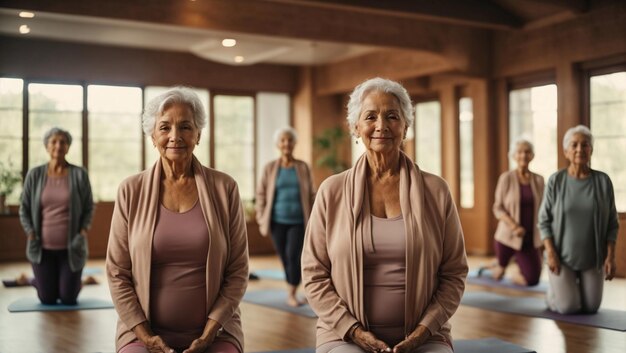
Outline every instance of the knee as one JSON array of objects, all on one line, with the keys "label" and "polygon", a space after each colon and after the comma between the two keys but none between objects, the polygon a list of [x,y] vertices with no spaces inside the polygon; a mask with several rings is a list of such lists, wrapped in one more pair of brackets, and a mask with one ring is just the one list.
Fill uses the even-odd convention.
[{"label": "knee", "polygon": [[558,313],[566,315],[571,314],[580,313],[582,308],[580,303],[576,301],[572,300],[567,300],[569,301],[564,301],[556,302],[556,308]]},{"label": "knee", "polygon": [[531,275],[524,275],[524,278],[527,283],[528,286],[536,286],[538,283],[539,285],[540,277],[541,276],[533,274]]},{"label": "knee", "polygon": [[57,297],[48,293],[39,293],[39,296],[38,294],[41,303],[45,305],[53,305],[57,303]]}]

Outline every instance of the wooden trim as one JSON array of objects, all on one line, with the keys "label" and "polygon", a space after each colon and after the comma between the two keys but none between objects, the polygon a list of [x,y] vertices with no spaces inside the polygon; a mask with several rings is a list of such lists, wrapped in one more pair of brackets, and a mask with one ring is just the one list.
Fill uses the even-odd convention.
[{"label": "wooden trim", "polygon": [[507,81],[507,85],[508,91],[522,89],[551,84],[554,84],[556,81],[556,73],[552,70],[546,70],[508,78]]}]

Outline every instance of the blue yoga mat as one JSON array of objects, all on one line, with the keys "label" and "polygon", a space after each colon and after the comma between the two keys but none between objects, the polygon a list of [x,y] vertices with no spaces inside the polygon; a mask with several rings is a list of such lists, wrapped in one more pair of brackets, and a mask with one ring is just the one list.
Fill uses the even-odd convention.
[{"label": "blue yoga mat", "polygon": [[473,270],[468,273],[467,279],[467,283],[471,284],[482,285],[492,287],[496,287],[513,289],[521,291],[539,293],[547,293],[548,284],[545,282],[540,282],[534,286],[521,286],[514,283],[509,279],[505,277],[501,281],[497,281],[492,278],[490,273],[488,270],[484,270],[480,276],[478,274],[478,270]]},{"label": "blue yoga mat", "polygon": [[78,298],[78,305],[63,305],[65,304],[47,305],[41,304],[38,298],[22,298],[11,303],[8,307],[8,312],[21,312],[44,311],[69,311],[78,310],[101,309],[109,309],[114,307],[112,302],[110,300],[106,300],[93,298]]},{"label": "blue yoga mat", "polygon": [[289,312],[295,314],[312,318],[316,318],[317,317],[308,304],[297,307],[292,307],[286,304],[287,294],[284,290],[278,290],[272,289],[270,290],[259,290],[246,292],[243,298],[243,301],[251,303],[269,307],[283,311]]},{"label": "blue yoga mat", "polygon": [[285,281],[285,274],[283,270],[277,269],[264,269],[260,270],[256,270],[252,272],[257,275],[259,278],[264,279],[281,280]]},{"label": "blue yoga mat", "polygon": [[460,304],[498,312],[550,319],[563,322],[587,326],[597,327],[620,331],[626,331],[626,311],[613,310],[607,309],[601,309],[595,314],[584,314],[565,315],[553,312],[547,309],[545,299],[532,297],[511,297],[488,292],[465,292]]},{"label": "blue yoga mat", "polygon": [[[483,339],[455,340],[453,344],[455,353],[535,353],[535,351],[527,349],[509,342],[494,338],[485,338]],[[315,348],[300,348],[302,349],[297,349],[262,352],[264,353],[315,353]]]}]

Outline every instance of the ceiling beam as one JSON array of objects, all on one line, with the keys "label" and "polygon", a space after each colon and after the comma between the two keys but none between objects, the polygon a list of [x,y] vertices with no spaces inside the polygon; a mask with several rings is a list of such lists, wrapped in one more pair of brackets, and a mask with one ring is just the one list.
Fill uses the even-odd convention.
[{"label": "ceiling beam", "polygon": [[577,14],[583,13],[588,11],[590,6],[590,0],[523,0],[523,2],[532,3],[549,4],[563,9],[564,10],[569,10]]}]

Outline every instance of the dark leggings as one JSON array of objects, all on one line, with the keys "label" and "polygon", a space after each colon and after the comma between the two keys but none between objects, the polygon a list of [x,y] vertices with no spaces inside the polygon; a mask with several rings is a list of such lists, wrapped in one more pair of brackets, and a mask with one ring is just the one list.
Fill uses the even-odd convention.
[{"label": "dark leggings", "polygon": [[41,261],[39,264],[32,264],[33,271],[35,276],[34,285],[37,290],[38,296],[42,304],[56,304],[59,298],[62,304],[71,305],[77,304],[76,300],[81,289],[81,279],[82,269],[76,272],[72,272],[69,263],[68,254],[68,250],[49,250],[43,249]]},{"label": "dark leggings", "polygon": [[518,251],[503,244],[497,241],[496,240],[495,245],[498,262],[501,267],[506,268],[512,256],[514,256],[519,267],[522,275],[530,287],[538,284],[540,277],[542,266],[542,261],[540,251],[534,247],[532,242],[528,241],[524,242],[522,249]]},{"label": "dark leggings", "polygon": [[289,225],[272,222],[271,227],[271,234],[274,245],[284,267],[287,282],[291,285],[296,286],[300,284],[301,280],[301,264],[300,264],[304,238],[304,224]]}]

